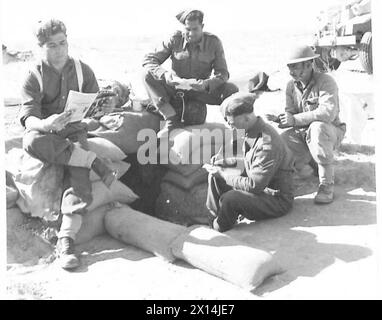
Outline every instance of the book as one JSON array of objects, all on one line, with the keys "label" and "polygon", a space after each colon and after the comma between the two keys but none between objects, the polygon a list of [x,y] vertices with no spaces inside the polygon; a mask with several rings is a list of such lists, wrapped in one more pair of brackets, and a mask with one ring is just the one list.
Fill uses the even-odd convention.
[{"label": "book", "polygon": [[91,106],[97,97],[97,93],[83,93],[71,90],[70,89],[68,96],[64,111],[68,111],[72,113],[71,114],[70,122],[74,122],[81,121],[85,116]]}]

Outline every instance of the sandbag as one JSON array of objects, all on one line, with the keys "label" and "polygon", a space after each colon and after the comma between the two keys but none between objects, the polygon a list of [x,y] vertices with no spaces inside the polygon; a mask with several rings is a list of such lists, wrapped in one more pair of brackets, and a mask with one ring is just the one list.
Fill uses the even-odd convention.
[{"label": "sandbag", "polygon": [[81,227],[76,236],[74,243],[77,244],[81,244],[87,242],[91,240],[95,237],[103,234],[106,232],[104,224],[104,219],[107,212],[115,206],[112,204],[106,204],[86,213],[82,215],[82,222]]},{"label": "sandbag", "polygon": [[98,137],[95,137],[91,138],[87,138],[89,150],[92,151],[102,158],[108,159],[112,161],[119,161],[125,159],[127,156],[119,147],[112,142],[107,139],[102,138]]},{"label": "sandbag", "polygon": [[128,206],[123,205],[119,208],[114,208],[107,213],[105,217],[105,227],[108,233],[113,237],[127,244],[132,245],[152,253],[168,261],[174,261],[175,259],[171,250],[170,243],[180,234],[186,230],[185,227],[167,222],[134,210]]},{"label": "sandbag", "polygon": [[[116,178],[119,180],[129,169],[131,165],[128,163],[124,161],[116,161],[112,162],[110,161],[109,160],[108,165],[112,170],[116,170],[117,172]],[[92,182],[101,180],[101,178],[92,170],[90,171],[90,175],[89,177]]]},{"label": "sandbag", "polygon": [[6,185],[6,207],[9,208],[13,207],[16,205],[16,201],[19,195],[19,192],[13,187]]},{"label": "sandbag", "polygon": [[169,182],[176,186],[177,186],[185,190],[188,190],[199,184],[208,182],[207,181],[208,175],[207,169],[206,171],[205,169],[201,167],[188,176],[183,176],[182,174],[172,171],[168,171],[164,177],[162,179],[163,182]]},{"label": "sandbag", "polygon": [[[143,129],[152,129],[155,133],[159,131],[161,118],[157,115],[144,111],[140,112],[123,112],[102,117],[99,121],[103,124],[94,131],[89,132],[90,135],[105,138],[120,148],[125,154],[136,153],[141,145],[145,143],[145,141],[138,141],[137,138],[138,132]],[[156,139],[152,142],[156,144]]]},{"label": "sandbag", "polygon": [[61,201],[63,189],[62,185],[64,173],[62,166],[58,165],[44,163],[37,159],[32,157],[22,149],[15,148],[9,151],[6,157],[6,170],[11,173],[15,185],[20,195],[17,203],[22,203],[21,210],[26,213],[30,212],[32,217],[40,217],[50,221],[57,220],[60,211]]},{"label": "sandbag", "polygon": [[202,164],[210,161],[211,156],[217,152],[223,144],[225,140],[225,130],[227,129],[225,125],[217,123],[205,123],[207,124],[190,126],[170,132],[169,140],[171,145],[168,151],[164,152],[160,149],[161,153],[161,157],[168,157],[170,163],[177,164]]},{"label": "sandbag", "polygon": [[281,269],[269,252],[251,247],[227,235],[202,226],[189,227],[186,233],[181,234],[171,243],[171,250],[174,256],[187,262],[200,269],[248,290],[253,290],[259,286],[267,277],[281,272]]},{"label": "sandbag", "polygon": [[202,167],[202,164],[177,164],[177,165],[170,163],[163,165],[166,167],[171,171],[173,171],[182,175],[183,176],[188,176],[192,174],[198,170]]},{"label": "sandbag", "polygon": [[131,203],[140,198],[134,193],[129,187],[120,182],[121,181],[116,180],[112,184],[108,189],[102,181],[98,181],[92,182],[92,193],[93,201],[86,210],[91,211],[99,207],[107,204],[112,202]]}]

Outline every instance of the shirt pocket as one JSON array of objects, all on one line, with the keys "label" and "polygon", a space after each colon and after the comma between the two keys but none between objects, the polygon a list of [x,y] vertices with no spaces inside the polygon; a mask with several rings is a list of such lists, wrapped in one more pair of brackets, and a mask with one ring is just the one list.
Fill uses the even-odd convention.
[{"label": "shirt pocket", "polygon": [[319,104],[319,97],[313,96],[315,97],[310,97],[305,100],[304,101],[304,111],[311,111],[316,110]]}]

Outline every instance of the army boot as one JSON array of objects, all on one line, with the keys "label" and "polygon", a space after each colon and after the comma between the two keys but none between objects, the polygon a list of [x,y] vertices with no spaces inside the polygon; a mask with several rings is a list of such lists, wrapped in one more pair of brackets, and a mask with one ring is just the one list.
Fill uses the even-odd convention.
[{"label": "army boot", "polygon": [[79,267],[80,263],[79,259],[78,258],[74,253],[74,241],[72,238],[68,237],[61,237],[63,238],[59,238],[57,243],[58,259],[60,265],[63,269],[70,270]]},{"label": "army boot", "polygon": [[334,184],[327,184],[321,183],[319,186],[317,193],[314,199],[314,202],[317,204],[327,204],[332,202],[334,198]]}]

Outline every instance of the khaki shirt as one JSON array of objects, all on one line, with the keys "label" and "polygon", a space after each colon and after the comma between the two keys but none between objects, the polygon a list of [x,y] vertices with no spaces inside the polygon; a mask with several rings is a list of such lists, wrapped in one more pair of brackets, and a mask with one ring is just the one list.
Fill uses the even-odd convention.
[{"label": "khaki shirt", "polygon": [[293,172],[293,161],[291,153],[286,147],[277,131],[271,125],[264,122],[262,118],[258,117],[258,120],[255,126],[249,130],[243,144],[245,172],[240,176],[227,176],[225,180],[227,184],[231,186],[236,190],[240,190],[253,193],[259,193],[264,192],[264,189],[269,188],[279,191],[284,194],[293,194],[293,187],[291,179],[284,179],[285,173],[289,174]]},{"label": "khaki shirt", "polygon": [[327,123],[331,123],[336,126],[340,126],[341,122],[339,118],[339,103],[338,88],[334,79],[330,76],[326,74],[313,71],[311,79],[305,88],[302,88],[300,83],[298,83],[292,80],[288,83],[286,91],[286,106],[285,111],[294,115],[295,121],[295,126],[300,127],[308,126],[312,121],[321,121]]},{"label": "khaki shirt", "polygon": [[[38,72],[42,75],[43,87],[43,92],[41,92],[39,83],[33,72],[29,72],[24,82],[22,89],[22,106],[19,118],[22,125],[25,126],[25,121],[27,117],[32,116],[42,119],[46,118],[53,114],[57,114],[63,112],[70,89],[76,91],[80,91],[78,87],[78,83],[74,60],[69,58],[61,73],[44,61],[36,66]],[[83,79],[82,92],[87,93],[96,93],[99,89],[98,84],[92,69],[81,61]]]},{"label": "khaki shirt", "polygon": [[[201,80],[206,80],[206,86],[210,92],[227,81],[229,78],[224,52],[221,41],[214,35],[204,31],[200,42],[196,44],[192,44],[187,41],[184,33],[177,31],[169,40],[162,43],[162,45],[153,52],[146,55],[143,62],[143,66],[149,69],[157,80],[164,79],[164,73],[168,72],[160,66],[170,57],[172,61],[172,70],[178,77],[187,79],[191,78]],[[212,71],[214,71],[214,75],[210,78]]]}]

